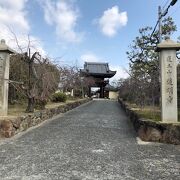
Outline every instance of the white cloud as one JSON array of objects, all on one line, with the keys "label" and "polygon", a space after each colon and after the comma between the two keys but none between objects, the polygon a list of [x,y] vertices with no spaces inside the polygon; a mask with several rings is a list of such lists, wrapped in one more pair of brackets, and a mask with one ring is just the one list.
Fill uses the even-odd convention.
[{"label": "white cloud", "polygon": [[[29,23],[27,19],[27,13],[25,9],[27,1],[28,0],[0,0],[0,28],[0,39],[5,39],[7,44],[12,48],[17,51],[20,51],[18,47],[15,39],[15,35],[17,39],[19,44],[23,51],[26,51],[28,44],[28,34],[30,34],[30,27]],[[29,36],[29,38],[31,42],[31,51],[38,51],[44,55],[45,55],[45,51],[43,49],[42,44],[39,38],[33,36]]]},{"label": "white cloud", "polygon": [[101,62],[101,58],[96,55],[93,53],[87,53],[82,55],[81,55],[80,59],[83,63],[86,62]]},{"label": "white cloud", "polygon": [[[31,53],[35,53],[33,52],[38,51],[42,56],[46,56],[46,53],[43,47],[43,45],[41,41],[38,37],[32,36],[29,35],[29,39],[28,36],[25,32],[25,34],[16,33],[16,29],[13,29],[14,32],[12,33],[10,29],[4,25],[0,25],[1,26],[0,33],[0,39],[5,39],[7,45],[16,51],[21,53],[22,52],[26,52],[30,40],[30,43]],[[15,33],[15,36],[12,34]],[[20,48],[18,47],[19,44]],[[17,42],[16,40],[17,37]],[[16,39],[15,37],[16,35]],[[17,44],[18,41],[18,45]]]},{"label": "white cloud", "polygon": [[120,12],[118,6],[114,6],[110,9],[105,10],[102,16],[98,21],[98,23],[103,34],[107,36],[112,37],[116,35],[118,31],[121,27],[126,26],[128,20],[127,13],[128,12]]},{"label": "white cloud", "polygon": [[53,2],[49,0],[45,0],[45,3],[43,0],[44,17],[47,24],[51,25],[55,25],[56,29],[56,33],[60,39],[62,39],[68,42],[79,42],[81,41],[83,37],[82,33],[79,33],[75,31],[76,25],[77,25],[77,21],[79,17],[79,12],[78,10],[70,1],[60,0],[56,2]]},{"label": "white cloud", "polygon": [[123,67],[119,66],[114,66],[110,64],[109,63],[110,69],[110,70],[117,71],[115,76],[110,79],[110,82],[119,80],[121,78],[127,78],[129,76],[125,69]]},{"label": "white cloud", "polygon": [[12,29],[16,29],[16,31],[21,32],[25,32],[29,31],[30,27],[27,20],[26,19],[26,11],[24,10],[25,8],[25,3],[28,1],[26,0],[0,0],[0,25],[5,25],[11,27]]}]

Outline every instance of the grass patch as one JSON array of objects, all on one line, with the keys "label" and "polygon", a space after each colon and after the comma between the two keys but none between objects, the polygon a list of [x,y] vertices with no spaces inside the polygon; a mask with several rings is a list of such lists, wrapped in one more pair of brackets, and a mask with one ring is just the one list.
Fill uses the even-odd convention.
[{"label": "grass patch", "polygon": [[161,115],[160,108],[158,107],[154,107],[148,106],[147,107],[132,109],[142,118],[155,120],[153,121],[161,121]]},{"label": "grass patch", "polygon": [[[25,113],[25,111],[27,107],[27,103],[23,103],[25,104],[19,104],[9,105],[8,110],[8,116],[19,116],[24,115],[31,114],[33,113]],[[65,102],[51,102],[51,101],[47,103],[45,107],[46,109],[50,108],[54,108],[62,105],[74,102],[78,100],[80,100],[80,98],[75,98],[73,99],[69,99]],[[38,109],[35,109],[34,112],[39,111]]]},{"label": "grass patch", "polygon": [[[154,120],[155,121],[161,121],[161,112],[160,107],[156,106],[155,107],[151,106],[140,107],[135,104],[126,103],[129,107],[131,109],[137,113],[141,118],[150,119]],[[178,108],[178,120],[180,123],[180,108]]]},{"label": "grass patch", "polygon": [[161,114],[160,107],[156,106],[147,106],[141,107],[135,104],[130,103],[126,103],[130,109],[137,113],[139,116],[139,117],[147,119],[151,119],[155,121],[161,121]]},{"label": "grass patch", "polygon": [[25,114],[28,114],[26,113],[25,112],[27,105],[28,104],[15,104],[13,105],[8,105],[8,116],[17,116]]},{"label": "grass patch", "polygon": [[154,111],[154,112],[150,110],[144,109],[140,109],[142,110],[134,111],[142,118],[155,120],[153,121],[161,121],[161,115],[159,111]]}]

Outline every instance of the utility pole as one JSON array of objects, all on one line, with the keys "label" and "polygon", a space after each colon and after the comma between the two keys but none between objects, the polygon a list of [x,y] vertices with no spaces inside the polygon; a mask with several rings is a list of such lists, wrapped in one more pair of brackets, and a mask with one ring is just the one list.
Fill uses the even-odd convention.
[{"label": "utility pole", "polygon": [[161,34],[162,36],[162,17],[161,6],[159,6],[158,8],[158,12],[159,26],[159,34],[158,32],[159,36],[159,43],[161,43],[162,39]]}]

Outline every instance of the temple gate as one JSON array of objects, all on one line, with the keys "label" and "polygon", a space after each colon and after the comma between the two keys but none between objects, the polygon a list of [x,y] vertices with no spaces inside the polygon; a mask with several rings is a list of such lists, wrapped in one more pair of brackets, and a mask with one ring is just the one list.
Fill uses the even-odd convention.
[{"label": "temple gate", "polygon": [[[108,63],[92,62],[85,62],[84,67],[84,69],[81,69],[80,72],[81,76],[88,77],[92,77],[94,79],[95,83],[93,86],[93,87],[100,87],[100,98],[104,98],[105,86],[109,83],[109,78],[112,78],[116,73],[116,71],[112,71],[109,69],[109,65]],[[91,88],[92,86],[90,86],[89,89],[89,96],[91,96]],[[107,77],[108,79],[106,79]]]}]

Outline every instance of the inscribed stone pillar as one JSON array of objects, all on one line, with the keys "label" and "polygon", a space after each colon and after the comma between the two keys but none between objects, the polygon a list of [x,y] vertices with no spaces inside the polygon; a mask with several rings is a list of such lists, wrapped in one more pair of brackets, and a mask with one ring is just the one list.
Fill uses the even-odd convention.
[{"label": "inscribed stone pillar", "polygon": [[160,57],[161,81],[161,118],[163,122],[176,122],[178,121],[177,102],[177,64],[176,51],[180,49],[180,44],[178,43],[176,43],[168,38],[166,38],[163,42],[157,45],[157,51],[161,52],[160,53]]},{"label": "inscribed stone pillar", "polygon": [[10,54],[14,52],[14,51],[9,48],[5,43],[5,40],[1,40],[0,45],[0,116],[7,116],[8,106],[8,99],[9,79],[9,60]]}]

